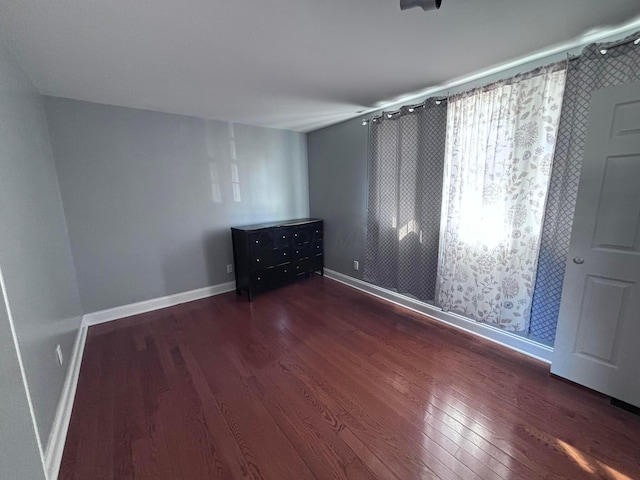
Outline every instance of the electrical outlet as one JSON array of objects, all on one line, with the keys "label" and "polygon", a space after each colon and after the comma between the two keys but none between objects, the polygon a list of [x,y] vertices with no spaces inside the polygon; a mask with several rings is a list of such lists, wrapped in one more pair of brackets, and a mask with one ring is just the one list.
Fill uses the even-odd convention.
[{"label": "electrical outlet", "polygon": [[354,270],[359,270],[359,262],[356,260],[354,260],[353,265]]},{"label": "electrical outlet", "polygon": [[228,274],[233,273],[233,264],[228,264],[226,269]]},{"label": "electrical outlet", "polygon": [[63,360],[63,355],[60,344],[59,346],[58,344],[55,350],[55,351],[59,365],[62,366],[63,364],[64,358]]}]

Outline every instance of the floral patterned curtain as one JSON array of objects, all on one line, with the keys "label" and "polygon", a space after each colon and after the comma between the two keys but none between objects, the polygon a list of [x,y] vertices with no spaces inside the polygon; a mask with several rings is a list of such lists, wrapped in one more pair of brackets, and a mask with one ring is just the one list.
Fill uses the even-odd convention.
[{"label": "floral patterned curtain", "polygon": [[449,102],[448,111],[443,217],[439,263],[438,302],[443,311],[452,311],[510,331],[525,331],[528,327],[543,218],[565,83],[565,65],[556,64],[451,98]]}]

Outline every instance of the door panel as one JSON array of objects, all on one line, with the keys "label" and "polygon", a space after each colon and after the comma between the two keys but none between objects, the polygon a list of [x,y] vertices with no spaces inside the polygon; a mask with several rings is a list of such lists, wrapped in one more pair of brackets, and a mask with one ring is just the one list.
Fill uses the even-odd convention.
[{"label": "door panel", "polygon": [[613,123],[611,136],[634,135],[640,134],[640,130],[638,126],[640,122],[640,101],[633,101],[625,103],[621,103],[615,106]]},{"label": "door panel", "polygon": [[640,407],[640,278],[640,82],[594,92],[592,97],[588,130],[562,298],[552,366],[553,373]]},{"label": "door panel", "polygon": [[[618,368],[619,359],[617,353],[620,344],[621,320],[620,313],[627,310],[628,291],[633,284],[605,278],[589,276],[587,280],[578,327],[578,331],[575,352],[611,367]],[[609,322],[604,322],[600,319],[610,317]],[[614,317],[610,314],[618,312]]]},{"label": "door panel", "polygon": [[601,247],[639,250],[638,238],[640,218],[640,155],[632,156],[610,157],[606,160],[605,172],[594,237],[594,246]]}]

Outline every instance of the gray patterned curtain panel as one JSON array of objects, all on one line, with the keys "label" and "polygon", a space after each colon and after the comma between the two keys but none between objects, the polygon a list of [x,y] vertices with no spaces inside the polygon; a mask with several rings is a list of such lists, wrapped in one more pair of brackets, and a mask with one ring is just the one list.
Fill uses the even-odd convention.
[{"label": "gray patterned curtain panel", "polygon": [[370,124],[369,202],[364,279],[375,285],[413,296],[425,302],[434,303],[438,259],[447,109],[446,102],[437,105],[432,98],[426,103],[424,108],[417,108],[412,112],[406,107],[390,119],[385,117]]},{"label": "gray patterned curtain panel", "polygon": [[[533,296],[529,336],[554,342],[563,283],[581,167],[587,131],[591,95],[596,90],[620,85],[640,80],[640,48],[631,43],[609,50],[604,56],[600,52],[601,45],[593,44],[585,48],[581,56],[569,62],[562,110],[543,226],[537,273],[537,278]],[[628,38],[638,38],[639,32]]]}]

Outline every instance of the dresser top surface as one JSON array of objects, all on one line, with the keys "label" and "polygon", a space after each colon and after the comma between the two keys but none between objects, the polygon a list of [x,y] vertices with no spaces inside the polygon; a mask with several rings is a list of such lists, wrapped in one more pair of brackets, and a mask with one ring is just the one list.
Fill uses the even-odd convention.
[{"label": "dresser top surface", "polygon": [[312,223],[322,221],[321,219],[313,218],[301,218],[299,219],[283,220],[283,221],[263,223],[237,227],[232,227],[232,230],[249,231],[271,228],[294,226],[303,225]]}]

